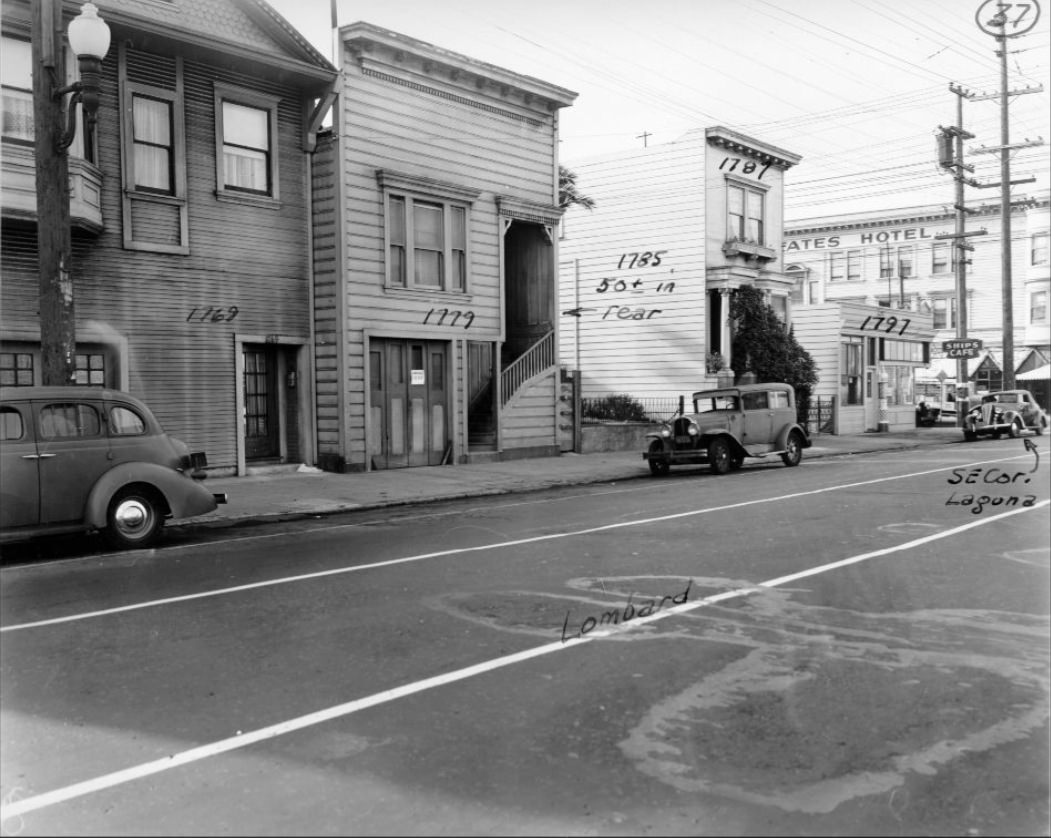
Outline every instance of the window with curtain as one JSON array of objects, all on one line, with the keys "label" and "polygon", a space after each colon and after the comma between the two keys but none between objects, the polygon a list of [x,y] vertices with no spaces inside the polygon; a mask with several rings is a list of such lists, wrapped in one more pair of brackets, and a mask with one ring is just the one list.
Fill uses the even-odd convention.
[{"label": "window with curtain", "polygon": [[270,172],[271,144],[269,111],[229,101],[222,101],[222,133],[223,185],[228,189],[264,194],[270,194]]},{"label": "window with curtain", "polygon": [[934,298],[932,301],[932,324],[934,329],[947,329],[956,327],[956,302],[955,298]]},{"label": "window with curtain", "polygon": [[174,151],[172,115],[172,102],[137,94],[132,96],[132,130],[134,185],[136,189],[166,194],[174,194]]},{"label": "window with curtain", "polygon": [[1048,299],[1048,292],[1044,290],[1040,291],[1034,292],[1030,295],[1030,323],[1037,324],[1047,322],[1048,318],[1048,311],[1047,307]]},{"label": "window with curtain", "polygon": [[6,36],[2,37],[2,52],[0,52],[0,78],[2,82],[2,134],[5,139],[32,142],[34,138],[34,112],[32,88],[32,74],[31,45],[29,41]]}]

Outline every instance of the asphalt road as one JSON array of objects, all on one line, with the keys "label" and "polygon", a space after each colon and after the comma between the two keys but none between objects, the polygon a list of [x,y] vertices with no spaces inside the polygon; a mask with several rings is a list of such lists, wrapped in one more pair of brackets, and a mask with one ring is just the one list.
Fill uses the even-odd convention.
[{"label": "asphalt road", "polygon": [[662,478],[215,532],[175,532],[164,549],[6,566],[0,571],[0,716],[3,829],[7,835],[432,834],[1024,835],[1049,832],[1049,469],[1013,445],[989,443],[747,468],[723,478],[687,468]]}]

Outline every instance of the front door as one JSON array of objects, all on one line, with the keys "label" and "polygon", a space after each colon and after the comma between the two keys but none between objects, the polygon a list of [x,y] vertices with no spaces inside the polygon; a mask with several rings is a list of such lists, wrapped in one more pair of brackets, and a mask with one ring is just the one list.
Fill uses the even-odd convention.
[{"label": "front door", "polygon": [[244,352],[245,453],[247,460],[280,457],[277,387],[277,357],[275,349],[266,347],[245,347]]},{"label": "front door", "polygon": [[382,339],[371,339],[369,352],[370,376],[369,435],[368,448],[373,468],[380,469],[441,464],[446,461],[451,443],[448,418],[447,377],[447,344],[443,342]]}]

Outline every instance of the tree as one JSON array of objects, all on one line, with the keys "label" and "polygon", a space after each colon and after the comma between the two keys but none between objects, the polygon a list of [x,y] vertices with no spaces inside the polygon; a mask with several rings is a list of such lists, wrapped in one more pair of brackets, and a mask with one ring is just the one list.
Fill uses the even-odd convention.
[{"label": "tree", "polygon": [[576,182],[577,175],[566,167],[559,165],[559,207],[565,209],[574,205],[590,210],[596,206],[595,201],[589,197],[579,192]]},{"label": "tree", "polygon": [[729,315],[733,325],[732,352],[732,365],[738,378],[745,372],[753,372],[757,383],[782,382],[792,385],[796,392],[797,412],[800,422],[805,424],[808,416],[812,392],[818,381],[818,376],[815,362],[794,336],[794,331],[786,327],[766,300],[763,291],[751,286],[742,286],[734,291],[730,302]]}]

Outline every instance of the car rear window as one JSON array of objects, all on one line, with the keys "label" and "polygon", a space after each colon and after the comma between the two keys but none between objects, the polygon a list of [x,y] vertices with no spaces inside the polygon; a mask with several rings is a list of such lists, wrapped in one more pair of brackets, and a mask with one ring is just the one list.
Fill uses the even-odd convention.
[{"label": "car rear window", "polygon": [[788,393],[783,391],[770,391],[768,395],[770,407],[773,408],[785,408],[789,407],[788,398]]},{"label": "car rear window", "polygon": [[0,439],[5,441],[22,439],[25,431],[23,420],[21,414],[17,409],[10,407],[4,407],[0,409]]},{"label": "car rear window", "polygon": [[42,439],[58,439],[96,437],[100,435],[101,427],[98,411],[92,405],[73,403],[52,403],[44,406],[40,412],[40,433]]},{"label": "car rear window", "polygon": [[146,424],[142,417],[128,407],[116,406],[109,411],[109,426],[111,435],[118,436],[143,435],[146,430]]}]

